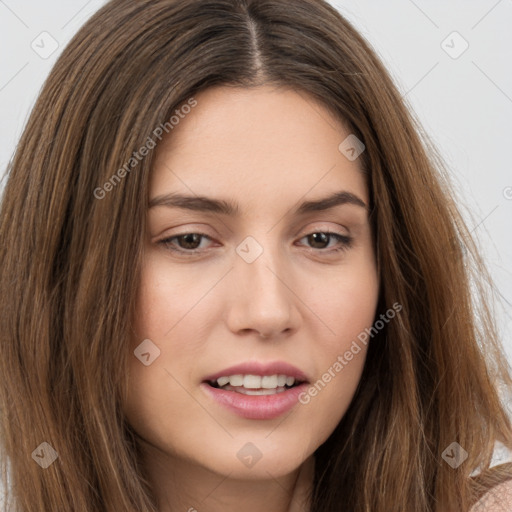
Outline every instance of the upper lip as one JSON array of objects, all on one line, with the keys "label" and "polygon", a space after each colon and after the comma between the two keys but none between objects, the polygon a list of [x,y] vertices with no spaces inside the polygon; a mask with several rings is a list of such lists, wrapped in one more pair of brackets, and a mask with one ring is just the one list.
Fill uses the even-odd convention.
[{"label": "upper lip", "polygon": [[244,375],[256,375],[260,376],[283,375],[294,377],[298,381],[308,381],[306,374],[296,367],[288,363],[280,361],[266,363],[260,362],[246,362],[232,366],[219,371],[206,377],[203,381],[208,381],[212,382],[221,377],[241,374]]}]

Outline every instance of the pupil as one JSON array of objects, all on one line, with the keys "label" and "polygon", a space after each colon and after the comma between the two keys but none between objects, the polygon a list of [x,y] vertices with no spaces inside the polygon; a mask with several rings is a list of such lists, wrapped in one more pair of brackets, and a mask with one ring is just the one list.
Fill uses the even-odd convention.
[{"label": "pupil", "polygon": [[[185,241],[185,247],[183,247],[183,244],[180,244],[183,248],[194,249],[200,244],[200,235],[193,233],[191,234],[181,235],[180,237],[180,241]],[[191,244],[193,247],[188,246]]]},{"label": "pupil", "polygon": [[[309,239],[310,244],[314,247],[318,243],[318,239],[320,239],[320,245],[325,246],[323,245],[328,245],[328,239],[329,235],[325,233],[314,233],[310,235],[309,236],[310,241]],[[326,247],[322,247],[320,248],[324,248]]]}]

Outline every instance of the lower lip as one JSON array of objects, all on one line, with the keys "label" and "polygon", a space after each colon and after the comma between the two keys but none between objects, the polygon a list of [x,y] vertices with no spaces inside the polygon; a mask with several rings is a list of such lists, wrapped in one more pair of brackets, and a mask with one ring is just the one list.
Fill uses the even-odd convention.
[{"label": "lower lip", "polygon": [[246,395],[232,391],[227,391],[219,388],[215,388],[204,382],[200,385],[207,394],[213,398],[218,403],[222,405],[239,416],[249,419],[267,420],[276,418],[284,414],[297,404],[299,395],[307,388],[308,384],[304,383],[282,392],[271,395]]}]

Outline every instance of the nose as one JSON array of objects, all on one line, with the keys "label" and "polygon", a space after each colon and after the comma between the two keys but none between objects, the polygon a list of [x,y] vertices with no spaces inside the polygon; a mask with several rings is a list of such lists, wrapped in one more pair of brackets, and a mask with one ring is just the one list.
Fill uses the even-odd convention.
[{"label": "nose", "polygon": [[297,331],[300,321],[300,314],[297,304],[298,299],[293,290],[293,280],[289,266],[277,255],[273,256],[265,249],[263,254],[252,263],[248,263],[237,256],[234,269],[231,274],[229,301],[227,319],[228,329],[237,334],[244,334],[255,333],[264,338],[274,338]]}]

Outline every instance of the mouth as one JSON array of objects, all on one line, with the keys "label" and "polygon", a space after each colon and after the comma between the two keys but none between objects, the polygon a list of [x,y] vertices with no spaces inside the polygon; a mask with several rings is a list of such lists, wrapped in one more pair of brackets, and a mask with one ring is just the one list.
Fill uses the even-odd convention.
[{"label": "mouth", "polygon": [[278,362],[269,364],[248,363],[230,367],[208,377],[202,381],[201,386],[206,395],[225,410],[247,419],[267,420],[277,418],[298,404],[300,394],[307,388],[309,381],[305,374],[295,367],[285,363]]},{"label": "mouth", "polygon": [[220,389],[252,396],[265,396],[279,394],[302,384],[307,381],[284,374],[262,375],[242,374],[219,376],[221,377],[211,380],[205,382],[215,389]]}]

